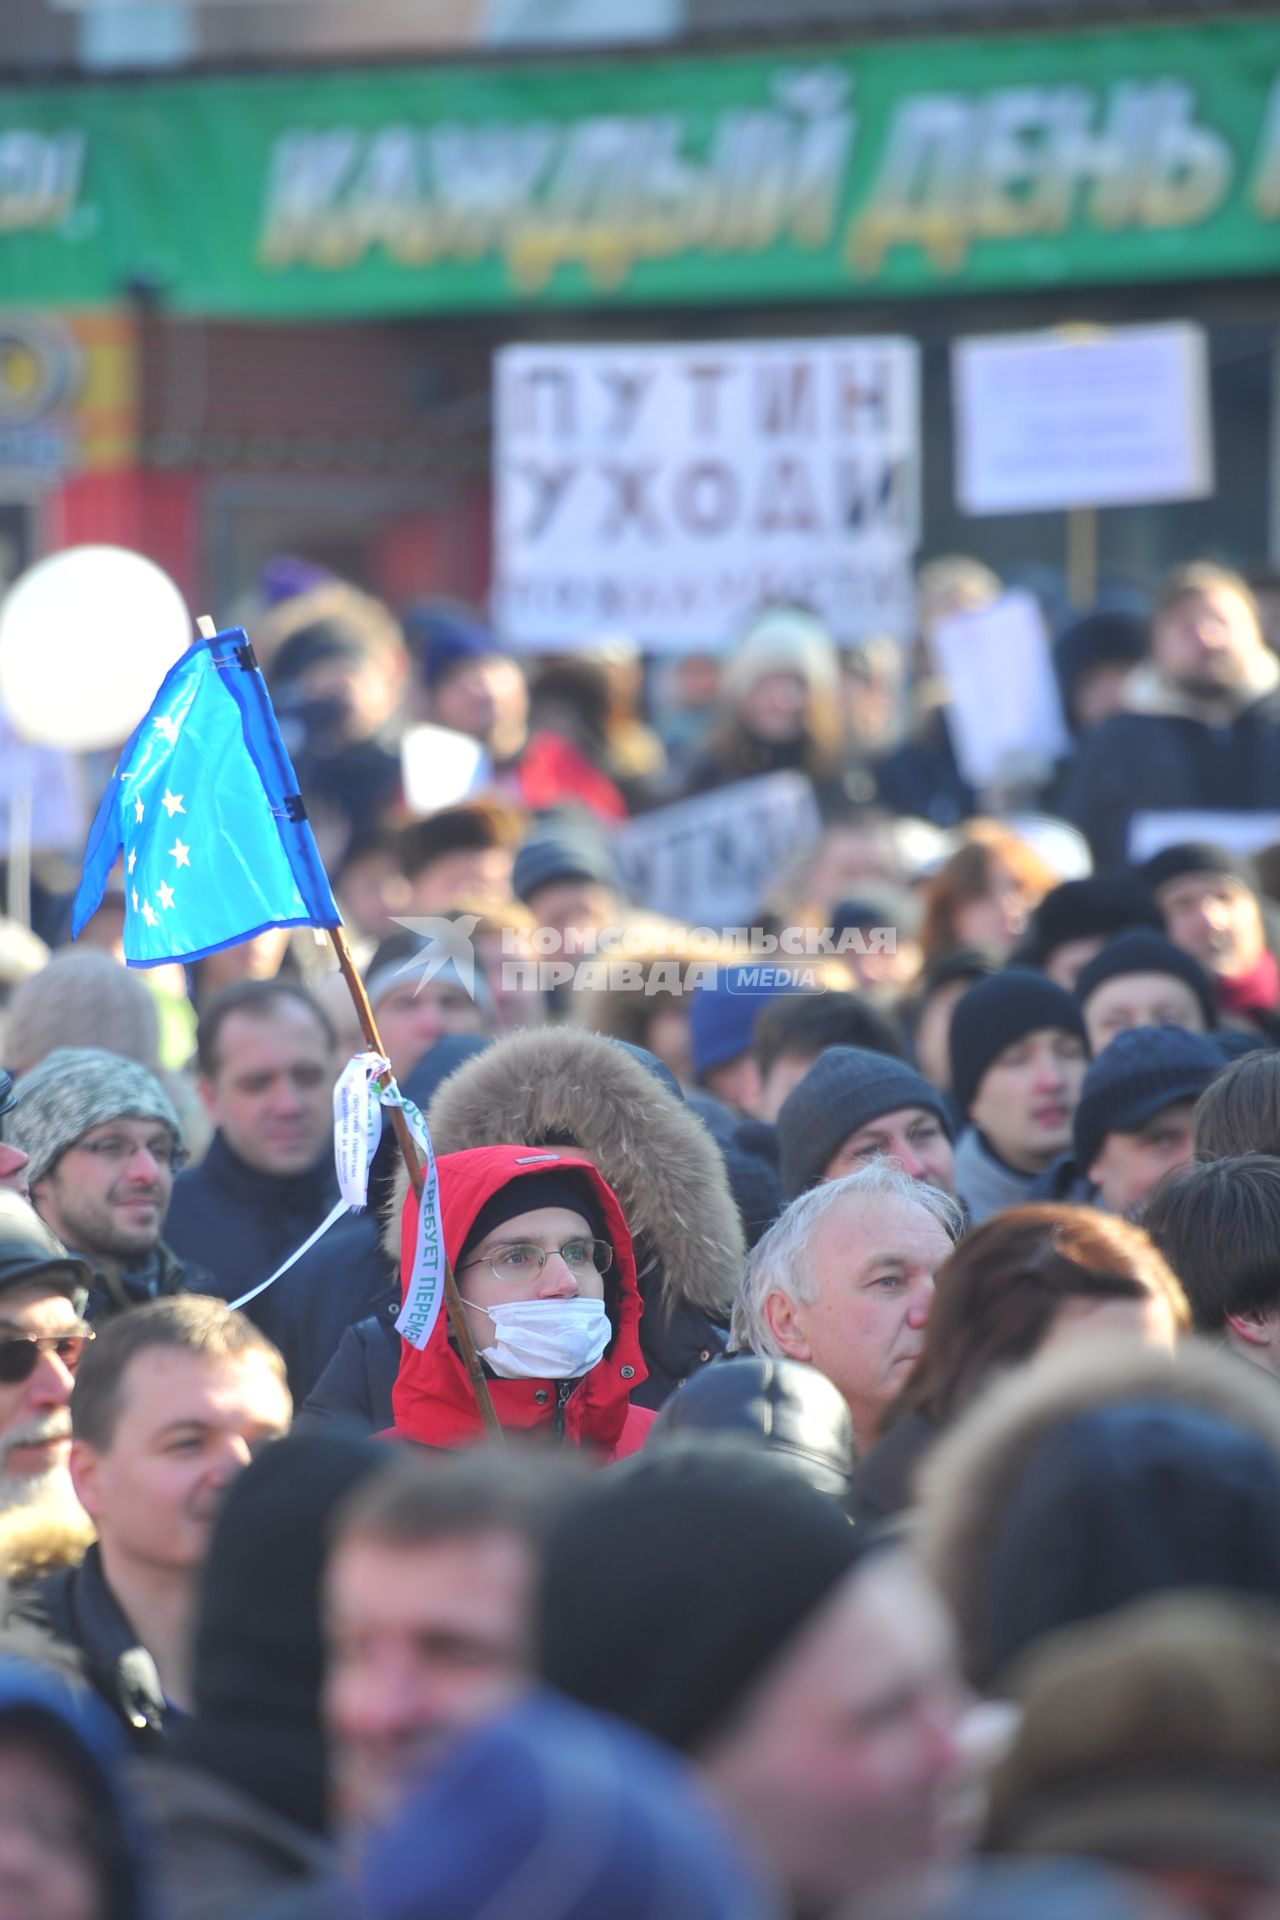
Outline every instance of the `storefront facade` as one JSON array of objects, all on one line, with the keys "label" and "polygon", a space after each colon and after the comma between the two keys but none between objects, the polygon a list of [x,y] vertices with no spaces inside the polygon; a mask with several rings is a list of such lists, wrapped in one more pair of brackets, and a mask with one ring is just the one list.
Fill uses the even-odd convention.
[{"label": "storefront facade", "polygon": [[[30,506],[28,544],[114,536],[156,552],[194,596],[222,604],[246,585],[264,552],[305,545],[400,595],[432,585],[477,596],[486,588],[488,381],[493,348],[507,341],[903,332],[924,346],[925,545],[1054,559],[1063,539],[1056,517],[965,523],[953,506],[947,348],[959,334],[1172,315],[1209,326],[1220,498],[1105,518],[1103,564],[1146,573],[1193,545],[1255,567],[1280,554],[1275,368],[1280,270],[1280,21],[1240,20],[709,52],[73,83],[0,92],[0,304],[15,344],[0,355],[0,501]],[[39,328],[111,336],[117,385],[110,436],[84,428],[88,366],[41,398]]]}]

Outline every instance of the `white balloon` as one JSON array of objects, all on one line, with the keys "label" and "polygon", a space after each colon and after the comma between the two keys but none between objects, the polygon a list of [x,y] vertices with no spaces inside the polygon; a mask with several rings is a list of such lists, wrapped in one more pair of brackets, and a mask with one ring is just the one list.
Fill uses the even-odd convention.
[{"label": "white balloon", "polygon": [[155,563],[125,548],[85,546],[66,550],[36,564],[20,577],[0,604],[0,701],[16,732],[31,742],[75,750],[93,750],[122,744],[144,715],[166,673],[194,639],[190,615],[176,584]]}]

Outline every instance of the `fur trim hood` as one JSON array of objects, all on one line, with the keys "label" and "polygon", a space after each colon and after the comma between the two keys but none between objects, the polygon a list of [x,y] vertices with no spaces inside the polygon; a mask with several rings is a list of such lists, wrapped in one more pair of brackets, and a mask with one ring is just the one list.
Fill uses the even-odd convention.
[{"label": "fur trim hood", "polygon": [[[743,1230],[719,1150],[701,1122],[636,1060],[604,1037],[565,1025],[518,1032],[501,1039],[451,1074],[432,1099],[427,1118],[437,1155],[497,1144],[574,1147],[592,1161],[617,1195],[636,1247],[642,1284],[660,1270],[664,1299],[693,1306],[726,1321],[745,1258]],[[387,1231],[387,1249],[398,1260],[401,1212],[408,1178],[400,1168]]]},{"label": "fur trim hood", "polygon": [[1224,689],[1219,697],[1194,697],[1168,681],[1151,662],[1142,663],[1129,675],[1122,690],[1123,712],[1155,717],[1191,719],[1210,725],[1222,725],[1274,691],[1280,683],[1280,661],[1264,651],[1251,665],[1241,686],[1235,689]]},{"label": "fur trim hood", "polygon": [[949,1607],[960,1633],[962,1666],[975,1685],[988,1689],[995,1664],[988,1616],[995,1558],[1005,1517],[1029,1461],[1052,1430],[1078,1416],[1133,1401],[1164,1403],[1217,1416],[1260,1438],[1280,1459],[1280,1399],[1275,1380],[1247,1362],[1195,1340],[1182,1343],[1174,1360],[1156,1350],[1128,1342],[1103,1352],[1092,1342],[1021,1368],[993,1387],[936,1445],[920,1471],[913,1537],[925,1567]]}]

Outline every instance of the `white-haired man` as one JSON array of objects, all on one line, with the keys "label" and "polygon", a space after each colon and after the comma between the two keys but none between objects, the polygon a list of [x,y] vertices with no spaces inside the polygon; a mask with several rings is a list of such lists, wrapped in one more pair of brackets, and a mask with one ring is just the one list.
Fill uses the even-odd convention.
[{"label": "white-haired man", "polygon": [[935,1270],[949,1252],[962,1227],[962,1214],[951,1197],[889,1165],[878,1163],[804,1193],[786,1209],[750,1255],[733,1311],[730,1345],[737,1350],[792,1358],[814,1365],[837,1385],[849,1404],[859,1454],[874,1444],[883,1412],[900,1389],[920,1351],[933,1296]]}]

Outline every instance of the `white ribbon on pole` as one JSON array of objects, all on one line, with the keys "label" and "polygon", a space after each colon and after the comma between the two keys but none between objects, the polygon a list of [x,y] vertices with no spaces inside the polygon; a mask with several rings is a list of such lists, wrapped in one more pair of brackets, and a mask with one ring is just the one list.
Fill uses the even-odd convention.
[{"label": "white ribbon on pole", "polygon": [[339,1185],[346,1207],[359,1211],[367,1205],[370,1166],[382,1134],[384,1115],[376,1076],[388,1070],[388,1061],[370,1050],[356,1054],[339,1075],[333,1094],[335,1160]]},{"label": "white ribbon on pole", "polygon": [[370,1050],[353,1056],[340,1075],[334,1091],[334,1140],[336,1169],[342,1198],[309,1237],[267,1278],[230,1304],[240,1309],[263,1293],[300,1260],[340,1218],[367,1205],[369,1172],[382,1133],[386,1108],[400,1107],[423,1160],[424,1179],[414,1259],[396,1329],[419,1350],[427,1345],[443,1304],[446,1260],[435,1155],[424,1116],[414,1103],[404,1097],[394,1079],[384,1089],[377,1077],[388,1070],[388,1061]]},{"label": "white ribbon on pole", "polygon": [[436,1324],[444,1298],[446,1257],[436,1161],[425,1118],[416,1105],[401,1094],[393,1079],[389,1088],[379,1090],[384,1106],[400,1106],[423,1160],[423,1187],[420,1200],[414,1257],[396,1327],[408,1344],[420,1350],[426,1347]]}]

